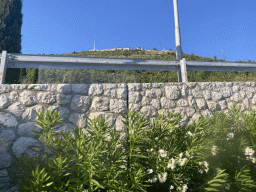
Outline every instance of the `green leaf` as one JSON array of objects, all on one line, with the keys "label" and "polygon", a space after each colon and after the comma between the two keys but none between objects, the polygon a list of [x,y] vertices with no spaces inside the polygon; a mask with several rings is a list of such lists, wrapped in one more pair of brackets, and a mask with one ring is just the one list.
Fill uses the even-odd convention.
[{"label": "green leaf", "polygon": [[49,186],[53,184],[55,182],[49,182],[51,183],[47,183],[46,186]]},{"label": "green leaf", "polygon": [[225,172],[225,170],[223,170],[218,173],[217,174],[213,179],[207,182],[207,186],[208,185],[205,189],[205,190],[210,191],[220,191],[223,186],[224,185],[222,184],[227,182],[228,174],[223,172]]},{"label": "green leaf", "polygon": [[212,188],[205,188],[205,190],[210,191],[219,191],[219,190]]},{"label": "green leaf", "polygon": [[147,156],[141,155],[135,155],[137,154],[133,155],[133,156],[143,158],[149,158]]},{"label": "green leaf", "polygon": [[240,191],[250,191],[254,188],[255,189],[256,187],[255,182],[252,180],[251,179],[250,174],[249,176],[250,170],[244,169],[247,167],[245,166],[244,165],[238,174],[236,170],[236,173],[235,178],[236,182],[240,189]]},{"label": "green leaf", "polygon": [[97,180],[91,179],[91,181],[99,187],[103,189],[105,188],[96,181]]},{"label": "green leaf", "polygon": [[225,183],[226,181],[219,179],[215,179],[208,182],[208,184],[210,184],[216,182]]},{"label": "green leaf", "polygon": [[223,184],[214,183],[210,185],[213,186],[218,187],[223,186]]}]

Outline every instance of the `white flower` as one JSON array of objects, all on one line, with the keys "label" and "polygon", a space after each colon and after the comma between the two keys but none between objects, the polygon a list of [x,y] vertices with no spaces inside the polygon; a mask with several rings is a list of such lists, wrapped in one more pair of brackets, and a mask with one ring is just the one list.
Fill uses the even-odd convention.
[{"label": "white flower", "polygon": [[204,165],[207,169],[209,165],[206,161],[205,162],[204,160]]},{"label": "white flower", "polygon": [[162,183],[166,181],[167,176],[167,172],[163,173],[165,174],[161,173],[163,174],[158,174],[159,182]]},{"label": "white flower", "polygon": [[160,148],[159,153],[164,153],[165,152],[162,148],[161,150]]},{"label": "white flower", "polygon": [[157,177],[155,177],[155,179],[154,177],[152,182],[155,183],[157,181]]},{"label": "white flower", "polygon": [[161,149],[160,148],[159,152],[162,157],[166,157],[168,152]]},{"label": "white flower", "polygon": [[187,185],[183,185],[183,192],[186,192],[188,188]]},{"label": "white flower", "polygon": [[174,164],[178,162],[176,160],[172,158],[171,160],[173,165]]},{"label": "white flower", "polygon": [[199,171],[202,175],[203,173],[203,172],[200,168]]},{"label": "white flower", "polygon": [[158,137],[156,137],[155,140],[158,141]]},{"label": "white flower", "polygon": [[183,155],[183,153],[180,153],[179,156],[181,159]]},{"label": "white flower", "polygon": [[149,178],[148,182],[152,183],[152,179],[150,180]]},{"label": "white flower", "polygon": [[162,157],[167,157],[167,153],[163,153],[165,154],[161,154]]},{"label": "white flower", "polygon": [[174,186],[171,185],[170,188],[170,190],[175,188],[174,187]]},{"label": "white flower", "polygon": [[217,146],[213,146],[212,151],[212,153],[215,157],[216,153]]},{"label": "white flower", "polygon": [[176,160],[172,158],[170,163],[170,160],[169,160],[167,168],[171,168],[173,170],[176,166],[175,167]]},{"label": "white flower", "polygon": [[187,161],[187,158],[183,158],[183,164],[184,166]]},{"label": "white flower", "polygon": [[252,149],[248,147],[245,149],[245,155],[253,156],[251,155],[253,155],[255,151]]},{"label": "white flower", "polygon": [[153,149],[152,147],[150,151],[153,151]]},{"label": "white flower", "polygon": [[193,134],[189,131],[186,133],[191,136],[194,136],[194,134]]},{"label": "white flower", "polygon": [[167,168],[171,168],[173,170],[176,166],[174,164],[168,163],[168,164]]},{"label": "white flower", "polygon": [[181,163],[181,160],[179,163],[180,166],[184,166],[187,160],[187,158],[183,158]]},{"label": "white flower", "polygon": [[149,174],[153,172],[153,170],[151,169],[147,169],[147,172],[149,172]]},{"label": "white flower", "polygon": [[234,133],[230,133],[226,136],[228,136],[227,140],[228,140],[234,137]]}]

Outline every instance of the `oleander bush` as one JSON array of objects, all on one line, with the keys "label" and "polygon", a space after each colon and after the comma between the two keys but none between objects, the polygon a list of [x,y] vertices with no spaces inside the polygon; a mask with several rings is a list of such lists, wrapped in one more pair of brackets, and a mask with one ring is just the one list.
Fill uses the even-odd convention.
[{"label": "oleander bush", "polygon": [[[249,114],[241,113],[237,106],[233,105],[228,115],[215,111],[213,118],[202,117],[197,122],[185,127],[180,125],[181,115],[177,113],[170,113],[169,116],[159,115],[151,127],[145,117],[136,112],[128,111],[126,115],[121,115],[127,120],[123,122],[127,128],[127,138],[120,139],[121,134],[108,128],[108,122],[102,117],[87,120],[87,128],[83,130],[77,127],[70,133],[53,131],[54,127],[64,119],[59,119],[60,113],[49,111],[38,113],[37,126],[42,129],[43,133],[32,131],[40,136],[39,140],[45,142],[46,154],[42,152],[42,146],[31,146],[31,149],[38,153],[35,157],[30,158],[25,153],[19,158],[15,157],[14,167],[16,171],[7,170],[12,180],[10,188],[16,185],[20,192],[27,191],[72,191],[76,192],[89,191],[99,191],[103,192],[126,191],[194,191],[198,192],[215,191],[255,191],[256,187],[255,160],[254,152],[256,145],[256,119],[254,110]],[[39,148],[39,152],[33,148]]]}]

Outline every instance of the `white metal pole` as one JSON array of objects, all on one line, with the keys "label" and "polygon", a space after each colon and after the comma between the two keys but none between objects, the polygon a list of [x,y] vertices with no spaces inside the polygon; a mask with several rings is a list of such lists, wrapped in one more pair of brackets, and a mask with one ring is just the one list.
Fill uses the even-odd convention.
[{"label": "white metal pole", "polygon": [[180,65],[182,80],[182,82],[189,82],[187,80],[187,76],[186,63],[186,59],[184,58],[180,61]]},{"label": "white metal pole", "polygon": [[[182,54],[180,33],[179,23],[178,12],[177,0],[173,0],[174,10],[175,27],[175,32],[176,48],[176,60],[179,60],[181,63],[182,58]],[[182,82],[181,75],[181,70],[178,70],[177,73],[178,78],[178,82]]]},{"label": "white metal pole", "polygon": [[0,68],[0,84],[5,84],[5,78],[8,62],[8,58],[7,51],[2,51],[1,63]]}]

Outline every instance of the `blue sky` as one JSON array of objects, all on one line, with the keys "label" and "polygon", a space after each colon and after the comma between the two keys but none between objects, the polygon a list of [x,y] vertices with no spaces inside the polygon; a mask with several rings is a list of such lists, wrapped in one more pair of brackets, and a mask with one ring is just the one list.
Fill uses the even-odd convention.
[{"label": "blue sky", "polygon": [[[59,54],[92,50],[94,47],[94,37],[96,34],[96,49],[125,48],[129,47],[132,49],[139,47],[146,49],[168,50],[170,49],[175,50],[175,32],[173,0],[27,0],[23,2],[22,14],[23,12],[23,22],[21,30],[22,38],[22,54]],[[247,61],[256,61],[256,37],[255,33],[256,29],[256,0],[178,0],[179,22],[180,26],[182,51],[187,54],[195,53],[195,55],[213,58],[214,54],[219,59],[225,59],[229,61],[234,61],[238,60]]]}]

